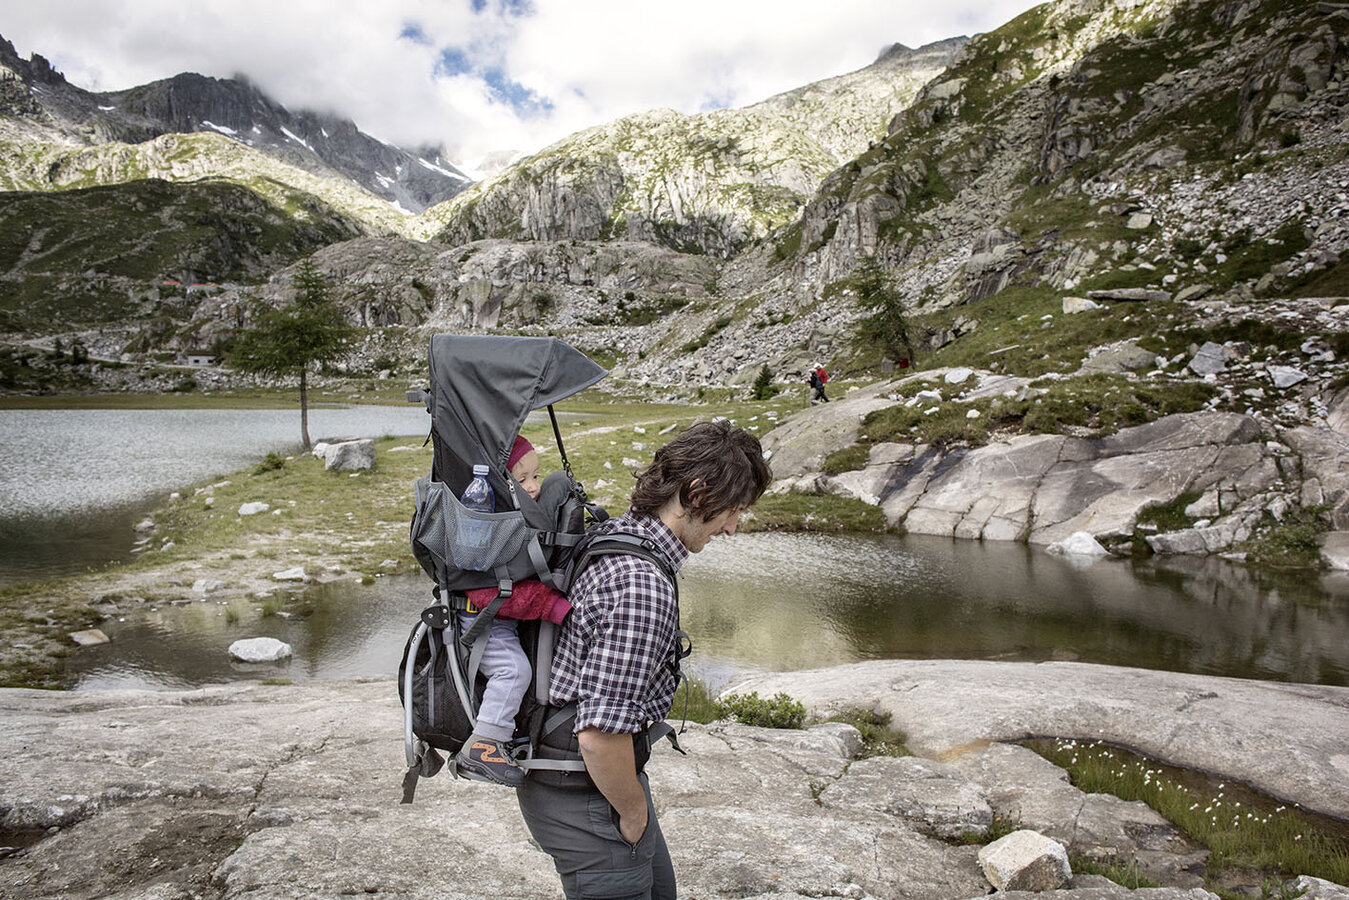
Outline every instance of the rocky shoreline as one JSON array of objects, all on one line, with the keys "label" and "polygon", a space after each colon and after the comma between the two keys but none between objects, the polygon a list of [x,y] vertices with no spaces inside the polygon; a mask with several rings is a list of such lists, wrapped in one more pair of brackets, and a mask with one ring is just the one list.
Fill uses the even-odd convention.
[{"label": "rocky shoreline", "polygon": [[[974,846],[953,842],[950,835],[985,829],[994,816],[1009,817],[1089,857],[1133,859],[1164,888],[1131,892],[1095,876],[1076,875],[1063,889],[1073,898],[1213,898],[1199,886],[1204,855],[1143,805],[1076,791],[1057,767],[1012,742],[1034,734],[1100,738],[1127,744],[1162,759],[1249,782],[1309,808],[1349,818],[1349,758],[1341,744],[1349,728],[1349,688],[1279,684],[1070,663],[886,661],[816,671],[756,676],[735,689],[791,693],[817,712],[848,705],[891,712],[918,756],[854,760],[860,744],[852,726],[828,723],[803,731],[773,731],[724,722],[688,726],[685,757],[662,751],[649,770],[685,896],[697,898],[976,898],[990,892]],[[531,845],[508,790],[440,777],[423,783],[413,806],[399,805],[402,770],[401,714],[391,679],[285,685],[215,686],[187,692],[0,690],[0,808],[6,837],[42,838],[0,859],[0,895],[11,898],[312,898],[362,894],[410,897],[555,897],[558,889],[549,861]],[[1343,898],[1349,889],[1310,881],[1309,897]]]}]

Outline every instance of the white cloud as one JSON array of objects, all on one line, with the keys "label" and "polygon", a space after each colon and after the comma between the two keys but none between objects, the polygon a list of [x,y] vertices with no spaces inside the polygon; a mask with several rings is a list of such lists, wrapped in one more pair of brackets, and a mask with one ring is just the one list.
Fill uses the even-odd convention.
[{"label": "white cloud", "polygon": [[[1029,0],[955,0],[941,5],[873,0],[833,0],[825,6],[798,0],[690,0],[677,4],[616,0],[512,0],[507,4],[529,6],[520,17],[501,11],[502,0],[481,0],[482,13],[474,13],[471,0],[374,0],[338,3],[317,0],[50,0],[12,5],[2,29],[22,55],[42,53],[73,83],[92,90],[116,90],[190,71],[223,78],[242,72],[283,105],[339,112],[381,139],[402,144],[444,144],[453,158],[469,160],[494,149],[533,151],[567,134],[638,111],[665,106],[692,113],[711,104],[737,106],[870,64],[881,50],[896,41],[914,47],[934,40],[993,29],[1033,5]],[[543,111],[524,113],[501,100],[481,75],[494,67],[518,90],[548,104]],[[440,52],[461,51],[469,71],[446,74]],[[411,24],[425,40],[403,36]]]}]

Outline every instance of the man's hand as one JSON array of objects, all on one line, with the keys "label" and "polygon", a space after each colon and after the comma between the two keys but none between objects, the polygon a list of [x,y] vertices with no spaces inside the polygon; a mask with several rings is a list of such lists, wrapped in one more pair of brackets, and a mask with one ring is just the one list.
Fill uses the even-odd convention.
[{"label": "man's hand", "polygon": [[628,844],[636,844],[644,834],[648,824],[648,808],[646,795],[637,777],[632,734],[608,734],[592,727],[577,733],[578,741],[588,772],[600,791],[619,814],[619,832]]}]

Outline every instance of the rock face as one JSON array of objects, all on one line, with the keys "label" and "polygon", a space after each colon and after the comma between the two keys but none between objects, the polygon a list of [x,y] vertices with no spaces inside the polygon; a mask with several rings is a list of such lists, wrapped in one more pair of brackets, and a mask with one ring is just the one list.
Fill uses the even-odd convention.
[{"label": "rock face", "polygon": [[[854,760],[860,741],[853,728],[831,723],[802,731],[774,731],[734,724],[690,725],[682,738],[688,756],[660,751],[649,766],[657,808],[686,895],[761,900],[831,896],[862,900],[979,898],[991,890],[976,848],[932,836],[986,821],[988,808],[1088,856],[1140,854],[1154,879],[1169,879],[1162,857],[1195,862],[1164,824],[1143,818],[1130,803],[1109,807],[1067,785],[1061,771],[1023,747],[989,742],[1032,720],[1045,733],[1109,726],[1113,710],[1136,723],[1145,746],[1165,732],[1179,751],[1194,737],[1208,746],[1210,770],[1257,781],[1277,767],[1290,798],[1332,809],[1349,808],[1333,791],[1344,777],[1325,781],[1336,735],[1344,733],[1345,689],[1266,684],[1102,667],[887,663],[803,674],[794,683],[813,706],[868,704],[911,711],[902,717],[929,758]],[[414,805],[401,806],[402,726],[394,683],[383,679],[279,686],[216,686],[188,692],[0,690],[0,810],[7,833],[47,834],[0,865],[0,892],[14,900],[58,896],[298,898],[393,893],[415,898],[556,898],[559,886],[549,860],[533,846],[509,790],[440,776],[421,785]],[[1168,888],[1134,894],[1092,877],[1074,877],[1065,900],[1212,898],[1193,887],[1193,876]],[[427,853],[466,820],[476,836],[452,852]],[[1048,681],[1074,692],[1065,698],[1035,677],[1040,670]],[[948,748],[946,763],[930,758],[936,746]]]},{"label": "rock face", "polygon": [[[827,454],[854,444],[867,414],[905,400],[892,383],[881,383],[798,414],[762,438],[778,482],[773,489],[834,493],[881,506],[889,522],[914,533],[991,540],[1026,540],[1035,544],[1058,545],[1080,532],[1109,548],[1126,549],[1142,511],[1172,503],[1188,492],[1201,495],[1186,511],[1196,519],[1193,527],[1146,537],[1155,553],[1220,553],[1254,537],[1270,512],[1276,517],[1303,503],[1349,509],[1349,471],[1343,470],[1347,440],[1326,418],[1326,426],[1285,429],[1247,415],[1215,411],[1172,415],[1098,439],[1059,435],[1021,435],[974,448],[882,443],[871,445],[864,468],[828,477],[818,471]],[[1019,389],[1015,381],[982,375],[977,380],[998,391]],[[914,377],[932,380],[941,372]]]},{"label": "rock face", "polygon": [[643,113],[578,134],[548,148],[429,214],[446,222],[437,239],[452,246],[490,237],[535,241],[618,239],[650,242],[676,249],[727,257],[793,219],[827,173],[881,136],[878,126],[901,109],[923,83],[942,69],[964,41],[959,38],[912,50],[896,45],[869,68],[774,97],[750,107],[686,116],[667,110]]}]

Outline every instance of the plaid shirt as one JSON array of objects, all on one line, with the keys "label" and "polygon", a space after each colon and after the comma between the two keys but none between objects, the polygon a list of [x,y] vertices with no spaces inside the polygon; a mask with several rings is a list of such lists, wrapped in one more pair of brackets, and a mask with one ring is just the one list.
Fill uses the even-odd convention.
[{"label": "plaid shirt", "polygon": [[[569,595],[574,608],[559,633],[551,675],[550,700],[556,705],[577,701],[576,732],[592,726],[609,734],[636,733],[652,722],[663,720],[671,707],[678,684],[672,664],[679,618],[677,596],[668,579],[654,563],[626,553],[596,557],[578,577]],[[629,513],[603,525],[605,531],[621,531],[649,538],[665,552],[676,572],[688,556],[688,551],[658,518]]]}]

